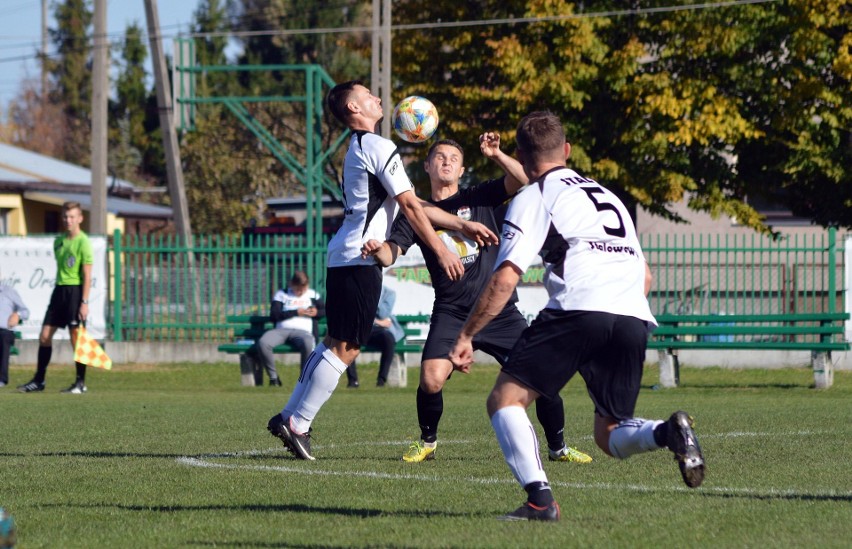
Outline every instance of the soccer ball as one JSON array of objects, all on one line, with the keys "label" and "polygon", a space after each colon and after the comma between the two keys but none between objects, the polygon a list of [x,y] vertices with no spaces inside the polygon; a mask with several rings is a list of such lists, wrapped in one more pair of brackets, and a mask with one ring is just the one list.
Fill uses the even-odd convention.
[{"label": "soccer ball", "polygon": [[439,121],[437,110],[433,103],[427,99],[419,96],[409,96],[400,101],[394,109],[392,117],[394,131],[402,139],[411,143],[418,143],[428,140],[436,131]]},{"label": "soccer ball", "polygon": [[16,529],[13,517],[6,512],[4,508],[0,508],[0,549],[13,549],[16,544]]}]

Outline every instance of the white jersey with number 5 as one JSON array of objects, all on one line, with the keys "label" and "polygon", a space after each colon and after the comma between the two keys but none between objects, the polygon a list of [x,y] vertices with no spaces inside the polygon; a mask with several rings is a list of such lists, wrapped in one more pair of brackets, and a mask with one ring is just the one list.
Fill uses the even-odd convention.
[{"label": "white jersey with number 5", "polygon": [[531,183],[512,200],[504,222],[497,268],[506,260],[525,272],[539,252],[545,264],[545,284],[549,297],[547,308],[566,310],[598,311],[634,317],[656,323],[644,293],[645,261],[632,220],[623,204],[614,194],[591,179],[582,176],[567,168],[559,168],[550,171]]},{"label": "white jersey with number 5", "polygon": [[361,247],[367,240],[374,239],[384,242],[388,238],[392,223],[399,209],[395,197],[403,192],[414,189],[406,173],[396,146],[393,142],[374,133],[360,131],[353,132],[344,162],[342,187],[344,204],[344,222],[328,245],[328,267],[364,265],[375,265],[374,257],[361,258]]}]

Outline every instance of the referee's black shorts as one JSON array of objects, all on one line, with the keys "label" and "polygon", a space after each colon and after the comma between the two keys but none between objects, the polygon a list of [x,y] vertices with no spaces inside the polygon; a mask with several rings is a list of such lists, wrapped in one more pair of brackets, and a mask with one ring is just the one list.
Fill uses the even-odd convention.
[{"label": "referee's black shorts", "polygon": [[76,328],[80,325],[79,314],[79,310],[82,299],[82,285],[61,285],[55,287],[52,293],[47,311],[44,319],[43,324],[60,328]]},{"label": "referee's black shorts", "polygon": [[579,372],[585,382],[597,414],[621,420],[633,417],[640,387],[648,335],[648,323],[634,317],[599,312],[544,309],[524,332],[511,352],[504,372],[543,395],[555,397],[575,373]]},{"label": "referee's black shorts", "polygon": [[[514,304],[507,307],[482,330],[473,340],[473,348],[484,352],[495,358],[501,365],[505,365],[510,351],[521,334],[528,326],[526,320]],[[438,359],[449,359],[449,354],[467,318],[469,311],[454,311],[437,308],[432,312],[429,331],[423,351],[421,360]]]},{"label": "referee's black shorts", "polygon": [[382,283],[382,272],[378,265],[365,266],[335,267],[327,268],[326,289],[326,314],[329,336],[335,339],[352,343],[362,346],[366,345],[374,322],[381,293]]}]

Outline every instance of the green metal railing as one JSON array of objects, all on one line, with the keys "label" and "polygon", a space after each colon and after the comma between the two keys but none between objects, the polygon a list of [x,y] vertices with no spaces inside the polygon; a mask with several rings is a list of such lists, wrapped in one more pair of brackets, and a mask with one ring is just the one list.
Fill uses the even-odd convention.
[{"label": "green metal railing", "polygon": [[[111,307],[107,319],[114,341],[219,341],[232,337],[232,327],[226,321],[227,315],[250,314],[267,314],[272,295],[278,289],[284,286],[294,270],[304,270],[310,278],[312,286],[321,290],[325,284],[325,263],[328,235],[321,233],[313,245],[308,245],[305,234],[233,236],[206,235],[193,237],[193,245],[191,249],[174,236],[123,236],[116,231],[110,250],[112,288]],[[195,265],[190,270],[186,260],[189,253],[194,255]]]},{"label": "green metal railing", "polygon": [[710,235],[654,235],[642,239],[643,251],[654,275],[654,284],[649,298],[654,314],[769,314],[843,311],[844,271],[843,241],[834,228],[823,233],[808,235],[794,235],[776,240],[759,234],[737,235],[724,234]]},{"label": "green metal railing", "polygon": [[[110,247],[111,305],[107,320],[114,341],[224,341],[234,337],[226,316],[257,313],[266,314],[272,294],[285,284],[293,269],[305,270],[317,290],[324,293],[326,252],[329,235],[322,233],[310,246],[305,234],[237,236],[195,236],[191,250],[171,236],[123,236],[116,232]],[[844,276],[843,240],[832,230],[822,234],[775,240],[759,235],[670,235],[643,237],[642,247],[656,280],[649,298],[654,314],[752,314],[844,312]],[[194,272],[185,264],[189,252],[195,256]]]}]

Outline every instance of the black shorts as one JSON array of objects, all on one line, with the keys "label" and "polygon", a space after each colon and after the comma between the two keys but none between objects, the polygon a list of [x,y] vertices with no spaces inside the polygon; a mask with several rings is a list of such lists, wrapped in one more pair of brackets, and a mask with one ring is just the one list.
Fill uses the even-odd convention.
[{"label": "black shorts", "polygon": [[642,377],[648,334],[648,325],[645,321],[632,317],[599,312],[544,309],[524,332],[511,352],[509,361],[503,371],[543,395],[555,397],[577,371],[583,378],[597,414],[621,420],[633,417]]},{"label": "black shorts", "polygon": [[[492,356],[502,365],[506,364],[509,353],[522,333],[528,326],[525,318],[513,304],[506,308],[483,329],[473,340],[473,348],[484,352]],[[434,311],[431,317],[429,331],[422,355],[422,360],[437,359],[449,359],[449,354],[467,318],[468,311],[454,313],[450,311]]]},{"label": "black shorts", "polygon": [[362,346],[367,344],[376,314],[380,297],[382,284],[382,273],[379,265],[369,266],[336,267],[327,269],[326,286],[326,314],[329,336],[338,340],[354,343]]},{"label": "black shorts", "polygon": [[48,308],[44,318],[43,324],[60,328],[75,328],[80,325],[79,316],[79,310],[82,299],[82,285],[65,285],[63,286],[56,286],[52,292]]}]

